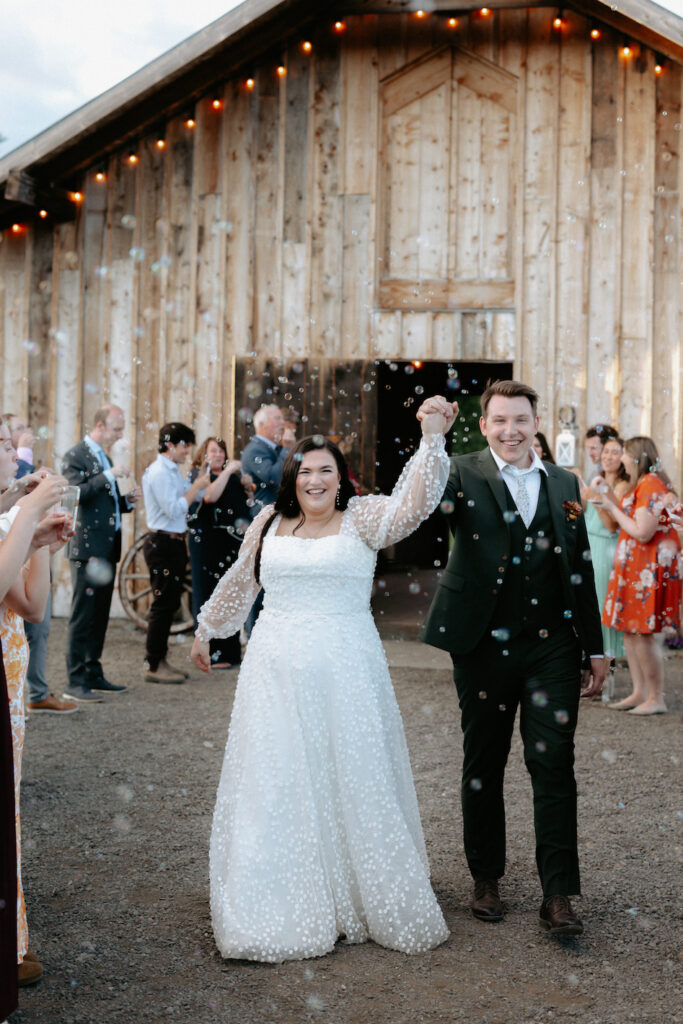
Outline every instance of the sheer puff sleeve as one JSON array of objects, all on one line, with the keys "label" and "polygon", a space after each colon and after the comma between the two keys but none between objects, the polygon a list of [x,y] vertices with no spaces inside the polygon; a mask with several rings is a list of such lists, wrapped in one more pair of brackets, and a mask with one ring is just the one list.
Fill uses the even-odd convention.
[{"label": "sheer puff sleeve", "polygon": [[370,495],[351,499],[348,508],[360,537],[372,550],[377,550],[401,540],[408,536],[435,510],[441,499],[448,479],[450,466],[445,449],[445,437],[441,434],[423,435],[418,449],[406,465],[390,496]]},{"label": "sheer puff sleeve", "polygon": [[270,505],[261,510],[245,532],[238,559],[219,581],[211,597],[202,607],[198,616],[198,627],[195,634],[200,641],[205,642],[213,638],[231,636],[241,628],[260,589],[254,575],[256,553],[263,528],[275,509]]}]

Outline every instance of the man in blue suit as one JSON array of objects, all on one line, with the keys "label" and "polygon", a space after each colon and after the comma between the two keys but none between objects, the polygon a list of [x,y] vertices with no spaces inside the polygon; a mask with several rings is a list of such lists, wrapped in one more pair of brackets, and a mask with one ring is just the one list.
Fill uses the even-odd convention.
[{"label": "man in blue suit", "polygon": [[[255,435],[248,443],[242,455],[242,473],[251,475],[255,485],[254,501],[251,511],[253,519],[261,509],[275,501],[281,480],[283,467],[291,446],[295,441],[294,431],[286,426],[282,411],[276,404],[261,405],[254,415],[253,420]],[[261,609],[264,593],[260,591],[249,614],[245,627],[245,633],[249,636]]]},{"label": "man in blue suit", "polygon": [[256,412],[253,419],[255,435],[247,445],[242,455],[242,472],[252,476],[256,486],[252,511],[252,517],[256,516],[263,507],[274,502],[279,488],[284,462],[295,439],[293,431],[286,428],[282,411],[276,404],[262,405]]},{"label": "man in blue suit", "polygon": [[125,690],[126,686],[112,683],[105,679],[100,661],[108,623],[116,566],[121,554],[121,514],[132,511],[140,494],[138,487],[122,497],[117,481],[131,473],[128,467],[118,463],[113,466],[105,450],[123,435],[125,423],[123,410],[114,405],[105,405],[95,413],[93,427],[84,439],[67,452],[62,462],[62,472],[69,483],[80,488],[79,506],[74,535],[69,545],[73,596],[67,638],[67,664],[68,684],[64,697],[81,702],[100,702],[102,692],[117,692]]}]

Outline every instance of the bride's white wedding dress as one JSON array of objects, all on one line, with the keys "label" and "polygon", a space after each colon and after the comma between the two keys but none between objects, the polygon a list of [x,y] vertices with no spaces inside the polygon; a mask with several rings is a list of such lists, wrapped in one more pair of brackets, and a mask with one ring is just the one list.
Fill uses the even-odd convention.
[{"label": "bride's white wedding dress", "polygon": [[[402,722],[389,675],[386,658],[370,612],[370,597],[377,550],[409,535],[438,504],[449,473],[442,435],[425,436],[390,497],[375,495],[351,498],[337,535],[314,539],[275,535],[279,519],[274,522],[263,542],[260,577],[265,593],[264,605],[252,633],[239,676],[214,815],[210,847],[211,911],[217,946],[224,957],[277,962],[326,954],[341,936],[354,944],[370,938],[384,946],[414,954],[437,946],[450,935],[429,882],[429,869]],[[259,589],[254,576],[255,553],[263,526],[273,506],[260,512],[245,535],[239,559],[225,575],[200,613],[197,635],[202,640],[233,634],[242,624]]]}]

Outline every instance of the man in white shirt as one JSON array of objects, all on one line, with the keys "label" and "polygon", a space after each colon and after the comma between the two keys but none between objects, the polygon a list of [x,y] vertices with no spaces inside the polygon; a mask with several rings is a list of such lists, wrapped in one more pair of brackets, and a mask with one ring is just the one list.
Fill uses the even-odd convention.
[{"label": "man in white shirt", "polygon": [[153,598],[148,617],[145,680],[158,683],[183,683],[189,674],[174,667],[167,660],[168,639],[174,616],[181,602],[187,568],[186,519],[188,508],[198,493],[207,487],[210,481],[209,473],[201,473],[190,485],[181,474],[179,468],[186,460],[195,442],[194,430],[182,423],[170,422],[160,429],[157,458],[144,472],[142,483],[149,532],[142,550],[150,572]]},{"label": "man in white shirt", "polygon": [[578,714],[582,652],[591,665],[583,673],[586,695],[600,692],[608,668],[603,653],[600,618],[577,479],[564,469],[539,460],[531,445],[538,426],[536,391],[520,381],[495,381],[483,393],[480,426],[489,448],[451,459],[451,472],[444,496],[454,544],[421,636],[426,642],[451,652],[464,736],[464,757],[461,793],[466,857],[475,884],[471,913],[484,922],[500,922],[505,914],[497,885],[505,870],[505,820],[503,781],[518,705],[525,760],[533,782],[537,865],[543,892],[539,924],[552,934],[581,934],[583,927],[568,898],[580,892],[573,737]]}]

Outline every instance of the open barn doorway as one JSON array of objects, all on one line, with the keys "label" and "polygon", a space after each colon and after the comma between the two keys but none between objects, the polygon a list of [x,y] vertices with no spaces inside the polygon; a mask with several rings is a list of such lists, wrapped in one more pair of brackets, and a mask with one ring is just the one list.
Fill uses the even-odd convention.
[{"label": "open barn doorway", "polygon": [[[454,427],[447,439],[447,451],[453,455],[481,449],[486,443],[479,429],[480,397],[489,382],[498,379],[512,379],[513,367],[511,362],[410,361],[388,360],[377,364],[376,486],[384,493],[390,493],[410,455],[414,452],[420,436],[414,415],[424,397],[439,393],[459,402],[459,413]],[[380,625],[384,623],[388,631],[406,632],[418,628],[430,604],[438,578],[437,574],[447,561],[449,548],[448,527],[442,511],[439,507],[410,537],[380,553],[373,606]]]}]

